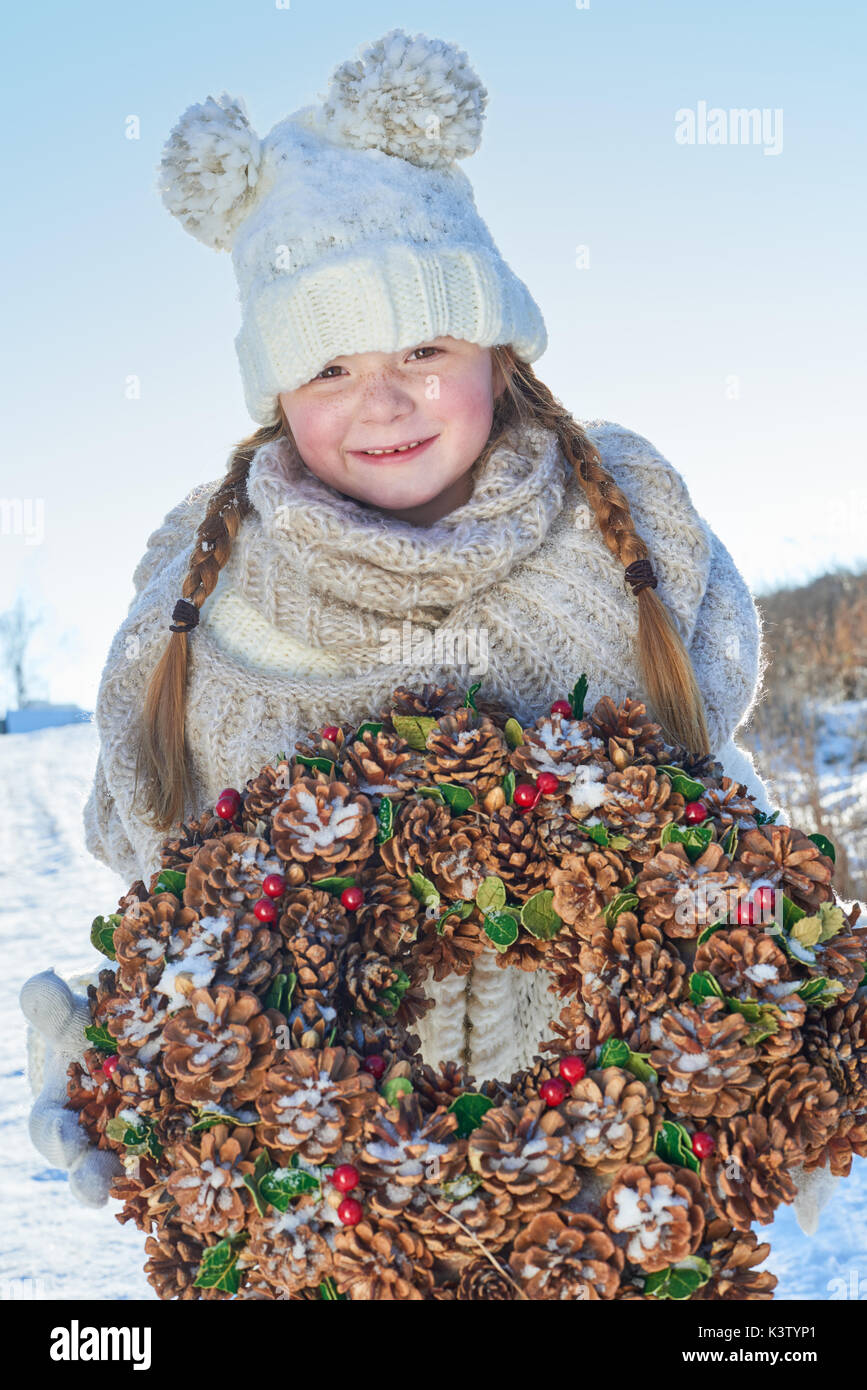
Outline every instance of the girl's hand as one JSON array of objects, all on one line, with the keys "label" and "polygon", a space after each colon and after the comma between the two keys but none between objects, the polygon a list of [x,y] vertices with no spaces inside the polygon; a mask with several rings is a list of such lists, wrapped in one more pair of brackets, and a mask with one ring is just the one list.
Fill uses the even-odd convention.
[{"label": "girl's hand", "polygon": [[95,1147],[79,1124],[76,1112],[66,1107],[67,1091],[67,1068],[73,1060],[83,1062],[83,1054],[90,1045],[83,1030],[92,1021],[86,997],[74,994],[64,980],[48,969],[30,978],[22,987],[19,998],[22,1010],[32,1026],[28,1033],[28,1054],[31,1060],[31,1084],[36,1091],[39,1052],[44,1054],[41,1072],[41,1089],[34,1102],[29,1119],[29,1132],[33,1144],[49,1162],[68,1171],[70,1190],[82,1205],[97,1207],[106,1203],[112,1178],[123,1171],[120,1159],[113,1151]]}]

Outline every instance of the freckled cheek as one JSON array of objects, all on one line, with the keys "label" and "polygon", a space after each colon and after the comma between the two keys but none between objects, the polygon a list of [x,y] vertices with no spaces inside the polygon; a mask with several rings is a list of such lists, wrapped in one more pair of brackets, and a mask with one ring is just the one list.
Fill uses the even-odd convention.
[{"label": "freckled cheek", "polygon": [[346,434],[346,425],[340,412],[335,410],[322,409],[299,416],[292,423],[293,433],[301,455],[310,466],[335,464],[339,458],[339,452]]}]

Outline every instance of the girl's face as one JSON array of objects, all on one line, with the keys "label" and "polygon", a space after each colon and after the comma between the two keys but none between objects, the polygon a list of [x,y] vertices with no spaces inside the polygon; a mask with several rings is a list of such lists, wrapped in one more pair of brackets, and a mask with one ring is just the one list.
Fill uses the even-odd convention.
[{"label": "girl's face", "polygon": [[[304,464],[320,479],[345,494],[409,522],[427,525],[469,500],[473,489],[472,467],[487,442],[492,423],[494,401],[506,385],[489,348],[446,336],[391,354],[376,352],[336,357],[309,382],[278,397]],[[406,444],[419,445],[405,452],[374,454],[365,451],[388,450]]]}]

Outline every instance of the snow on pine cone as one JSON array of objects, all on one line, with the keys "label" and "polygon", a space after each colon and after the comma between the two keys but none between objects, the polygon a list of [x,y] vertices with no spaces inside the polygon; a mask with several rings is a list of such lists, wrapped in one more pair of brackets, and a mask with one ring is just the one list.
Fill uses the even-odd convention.
[{"label": "snow on pine cone", "polygon": [[[585,712],[581,680],[568,700],[524,727],[499,700],[445,686],[401,687],[367,722],[324,725],[281,751],[197,817],[172,827],[149,883],[135,882],[108,916],[95,918],[91,939],[109,963],[89,990],[88,1050],[68,1071],[68,1103],[91,1142],[120,1155],[123,1170],[111,1186],[121,1219],[144,1231],[146,1275],[160,1299],[546,1300],[771,1299],[776,1279],[760,1267],[770,1248],[753,1233],[795,1196],[793,1167],[849,1173],[854,1156],[867,1157],[867,932],[833,890],[833,845],[769,817],[713,757],[669,743],[640,701],[601,698]],[[549,972],[552,1021],[535,1057],[512,1076],[475,1081],[462,1057],[425,1059],[414,1026],[434,1005],[430,985],[456,977],[469,992],[485,951],[504,969]]]}]

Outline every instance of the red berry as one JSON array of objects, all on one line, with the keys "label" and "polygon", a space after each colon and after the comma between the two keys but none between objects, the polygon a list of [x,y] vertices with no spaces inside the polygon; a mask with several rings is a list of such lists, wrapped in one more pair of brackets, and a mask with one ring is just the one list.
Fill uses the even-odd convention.
[{"label": "red berry", "polygon": [[229,788],[222,791],[215,805],[215,812],[220,818],[231,821],[235,819],[241,807],[241,795],[235,788]]},{"label": "red berry", "polygon": [[361,1203],[352,1197],[344,1197],[337,1209],[337,1215],[342,1224],[349,1226],[356,1226],[363,1218],[363,1209]]},{"label": "red berry", "polygon": [[347,909],[353,911],[359,908],[363,901],[363,893],[361,889],[351,885],[342,891],[340,900],[342,905]]},{"label": "red berry", "polygon": [[706,818],[708,814],[707,808],[703,802],[699,801],[694,801],[686,804],[684,811],[684,819],[687,824],[694,825],[703,822]]},{"label": "red berry", "polygon": [[708,1157],[714,1150],[716,1146],[713,1138],[707,1131],[698,1131],[692,1137],[692,1150],[694,1155],[702,1159]]},{"label": "red berry", "polygon": [[279,898],[285,892],[286,886],[286,880],[281,874],[268,874],[263,880],[262,885],[263,892],[270,898]]},{"label": "red berry", "polygon": [[776,893],[774,888],[764,884],[755,890],[753,896],[757,918],[763,922],[770,920],[774,915],[776,907]]},{"label": "red berry", "polygon": [[118,1055],[114,1054],[109,1056],[104,1060],[101,1068],[104,1076],[109,1080],[117,1068],[119,1061]]},{"label": "red berry", "polygon": [[342,1164],[335,1168],[330,1177],[330,1182],[339,1190],[343,1192],[349,1192],[358,1186],[359,1180],[359,1172],[353,1164]]},{"label": "red berry", "polygon": [[371,1074],[378,1082],[382,1077],[386,1070],[386,1063],[385,1058],[378,1054],[374,1054],[366,1057],[362,1064],[362,1069]]},{"label": "red berry", "polygon": [[264,923],[271,923],[277,920],[277,910],[273,902],[268,898],[262,898],[255,903],[253,909],[254,913],[258,920]]},{"label": "red berry", "polygon": [[539,1095],[549,1107],[559,1106],[565,1098],[567,1093],[567,1087],[563,1080],[556,1078],[552,1078],[545,1081],[539,1088]]},{"label": "red berry", "polygon": [[321,733],[323,739],[330,741],[336,741],[340,731],[338,726],[326,726],[322,728]]},{"label": "red berry", "polygon": [[754,920],[755,914],[753,901],[748,898],[742,898],[737,901],[735,916],[737,924],[745,926],[754,924]]},{"label": "red berry", "polygon": [[571,1085],[583,1079],[586,1074],[586,1065],[583,1059],[575,1055],[571,1055],[561,1058],[559,1065],[559,1072],[564,1081]]},{"label": "red berry", "polygon": [[537,786],[531,783],[521,783],[516,786],[514,790],[513,801],[516,806],[523,809],[532,809],[537,803],[541,794]]},{"label": "red berry", "polygon": [[555,793],[558,789],[559,785],[559,779],[555,774],[548,772],[541,772],[537,778],[536,785],[541,794],[547,795]]},{"label": "red berry", "polygon": [[570,703],[566,699],[556,701],[551,705],[550,712],[553,714],[560,714],[565,716],[571,718],[573,711]]}]

